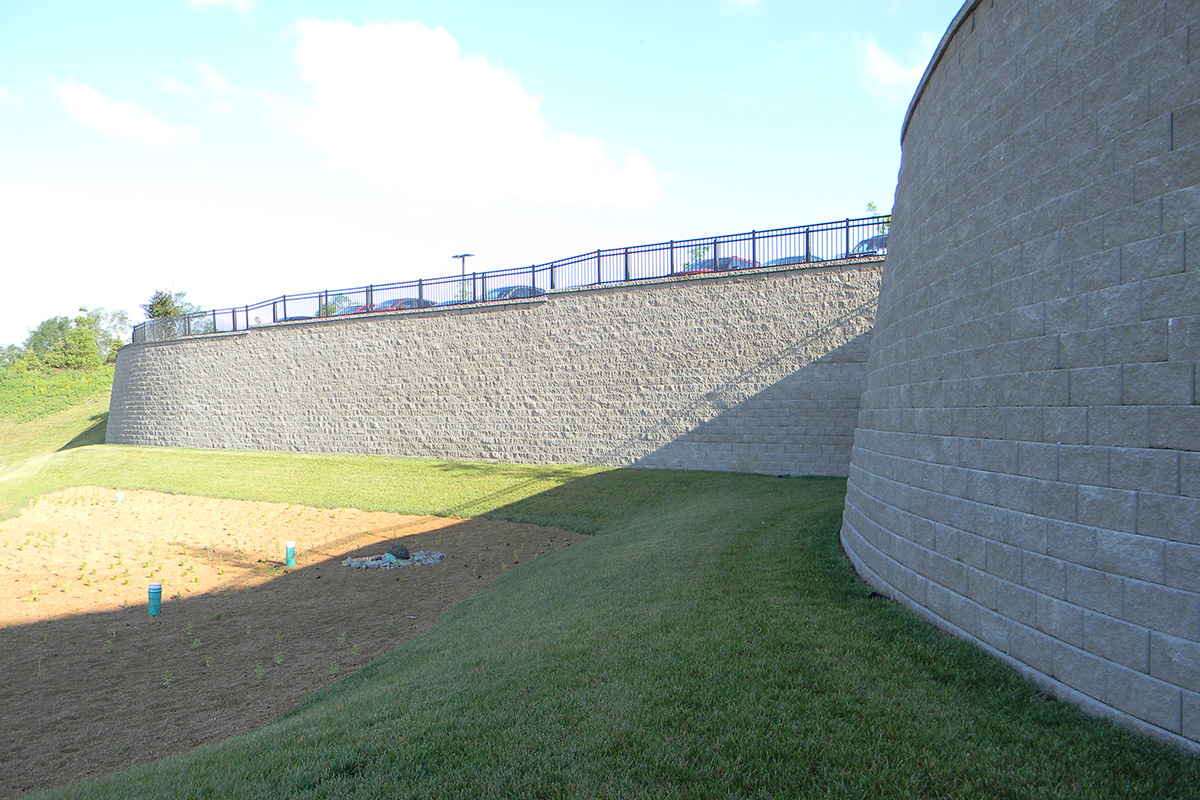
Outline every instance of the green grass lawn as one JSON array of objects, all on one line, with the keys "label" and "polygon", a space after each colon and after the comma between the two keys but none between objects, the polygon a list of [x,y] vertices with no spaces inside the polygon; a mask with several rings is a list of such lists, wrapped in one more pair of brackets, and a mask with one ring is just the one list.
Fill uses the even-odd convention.
[{"label": "green grass lawn", "polygon": [[[837,547],[845,481],[688,472],[492,465],[362,457],[207,452],[92,446],[58,450],[52,442],[0,476],[0,515],[8,515],[41,491],[83,484],[416,513],[483,515],[558,525],[594,534],[594,538],[518,567],[454,608],[432,629],[259,731],[48,794],[52,797],[414,798],[418,797],[1195,798],[1200,790],[1200,759],[1083,715],[1067,704],[1048,700],[1006,667],[964,642],[944,637],[899,607],[868,595]],[[63,446],[87,428],[57,432]]]}]

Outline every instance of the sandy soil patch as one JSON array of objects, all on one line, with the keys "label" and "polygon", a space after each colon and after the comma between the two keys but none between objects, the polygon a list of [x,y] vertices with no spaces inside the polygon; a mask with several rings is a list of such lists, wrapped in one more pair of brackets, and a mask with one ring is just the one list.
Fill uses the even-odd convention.
[{"label": "sandy soil patch", "polygon": [[[377,656],[428,629],[448,607],[511,568],[587,537],[560,529],[490,520],[462,520],[127,491],[120,503],[112,490],[84,486],[36,498],[18,517],[0,524],[0,796],[11,796],[117,770],[260,726]],[[448,555],[442,563],[381,571],[342,567],[345,558],[379,554],[396,541],[414,551],[435,550]],[[163,582],[163,614],[153,618],[147,614],[147,586],[153,581]],[[287,540],[297,541],[296,568],[284,567]]]}]

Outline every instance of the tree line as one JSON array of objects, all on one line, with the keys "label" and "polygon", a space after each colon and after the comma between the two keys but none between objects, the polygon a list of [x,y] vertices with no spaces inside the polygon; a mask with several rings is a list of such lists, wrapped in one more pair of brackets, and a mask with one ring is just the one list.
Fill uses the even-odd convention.
[{"label": "tree line", "polygon": [[[45,320],[29,331],[29,335],[21,345],[9,345],[0,350],[0,368],[25,371],[42,370],[90,370],[115,362],[117,350],[129,340],[131,325],[129,314],[123,310],[109,311],[104,308],[80,308],[76,317],[56,316]],[[148,320],[193,313],[200,309],[185,300],[185,293],[157,290],[142,307]]]}]

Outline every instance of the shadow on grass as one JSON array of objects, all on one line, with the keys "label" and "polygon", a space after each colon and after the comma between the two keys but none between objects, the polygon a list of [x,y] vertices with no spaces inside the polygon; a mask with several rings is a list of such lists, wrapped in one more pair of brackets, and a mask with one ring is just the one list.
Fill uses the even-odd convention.
[{"label": "shadow on grass", "polygon": [[78,434],[67,443],[59,448],[59,452],[90,445],[105,443],[107,424],[109,412],[105,411],[88,418],[92,423],[87,429]]}]

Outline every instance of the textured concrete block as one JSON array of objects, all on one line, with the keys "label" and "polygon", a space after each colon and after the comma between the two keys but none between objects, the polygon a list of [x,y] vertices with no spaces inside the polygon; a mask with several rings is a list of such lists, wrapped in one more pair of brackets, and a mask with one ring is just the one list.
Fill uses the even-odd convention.
[{"label": "textured concrete block", "polygon": [[1150,637],[1149,646],[1149,673],[1171,684],[1195,692],[1200,692],[1200,643],[1153,632]]},{"label": "textured concrete block", "polygon": [[1137,489],[1165,494],[1176,494],[1180,477],[1180,454],[1172,451],[1154,450],[1138,448],[1114,448],[1109,451],[1111,485],[1115,488],[1132,490]]},{"label": "textured concrete block", "polygon": [[1200,641],[1200,597],[1194,593],[1177,590],[1154,584],[1131,580],[1126,582],[1122,617],[1131,623],[1188,640]]},{"label": "textured concrete block", "polygon": [[1150,658],[1150,631],[1100,613],[1086,612],[1084,619],[1084,649],[1107,660],[1141,672],[1149,672]]},{"label": "textured concrete block", "polygon": [[1196,545],[1200,545],[1200,498],[1184,496],[1162,495],[1149,492],[1139,492],[1137,512],[1138,513],[1137,532],[1145,536]]},{"label": "textured concrete block", "polygon": [[1142,673],[1114,665],[1109,668],[1107,687],[1107,699],[1116,708],[1171,733],[1181,733],[1182,690]]},{"label": "textured concrete block", "polygon": [[1082,524],[1111,530],[1132,532],[1136,531],[1137,515],[1137,493],[1130,491],[1088,486],[1079,486],[1078,491],[1078,522]]}]

